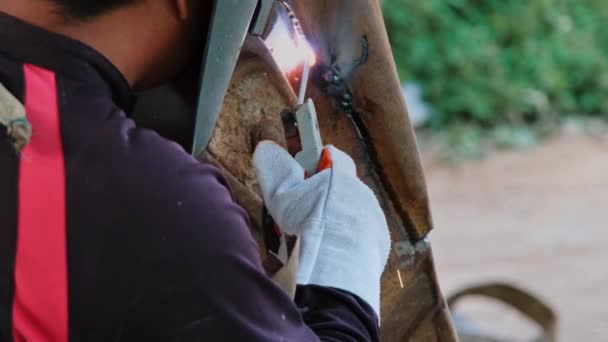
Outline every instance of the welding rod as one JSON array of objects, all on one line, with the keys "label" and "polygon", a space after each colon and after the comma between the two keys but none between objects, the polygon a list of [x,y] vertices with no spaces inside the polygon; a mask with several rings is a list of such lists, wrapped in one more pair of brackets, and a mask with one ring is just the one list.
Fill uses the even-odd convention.
[{"label": "welding rod", "polygon": [[304,66],[299,93],[297,105],[300,106],[304,104],[308,81],[311,67],[310,64],[310,60],[309,62],[308,60],[304,62]]}]

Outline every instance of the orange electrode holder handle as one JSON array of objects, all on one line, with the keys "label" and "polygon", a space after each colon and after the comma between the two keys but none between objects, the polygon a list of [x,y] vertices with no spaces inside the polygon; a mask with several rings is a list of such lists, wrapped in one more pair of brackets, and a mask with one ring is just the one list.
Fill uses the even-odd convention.
[{"label": "orange electrode holder handle", "polygon": [[317,169],[317,173],[330,169],[333,167],[333,162],[331,158],[331,155],[328,149],[324,147],[319,164]]}]

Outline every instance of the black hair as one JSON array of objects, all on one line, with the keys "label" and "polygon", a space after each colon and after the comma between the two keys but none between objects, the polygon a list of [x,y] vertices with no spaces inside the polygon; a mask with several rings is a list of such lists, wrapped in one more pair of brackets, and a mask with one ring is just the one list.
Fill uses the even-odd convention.
[{"label": "black hair", "polygon": [[68,19],[82,20],[92,18],[106,13],[110,11],[125,6],[135,4],[141,0],[49,0],[56,4],[60,13]]}]

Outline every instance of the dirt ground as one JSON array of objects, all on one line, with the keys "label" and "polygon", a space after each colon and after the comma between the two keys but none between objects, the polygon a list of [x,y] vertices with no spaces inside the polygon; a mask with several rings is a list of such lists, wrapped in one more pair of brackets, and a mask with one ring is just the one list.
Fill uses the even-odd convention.
[{"label": "dirt ground", "polygon": [[[560,137],[529,150],[500,152],[485,160],[462,162],[456,165],[443,164],[424,154],[425,165],[436,230],[431,235],[440,280],[444,293],[448,294],[462,287],[487,281],[508,281],[527,289],[538,295],[551,305],[559,315],[559,341],[608,341],[608,136],[590,137],[568,135]],[[480,319],[502,336],[519,337],[532,334],[532,330],[512,313],[501,307],[481,302],[462,309]]]}]

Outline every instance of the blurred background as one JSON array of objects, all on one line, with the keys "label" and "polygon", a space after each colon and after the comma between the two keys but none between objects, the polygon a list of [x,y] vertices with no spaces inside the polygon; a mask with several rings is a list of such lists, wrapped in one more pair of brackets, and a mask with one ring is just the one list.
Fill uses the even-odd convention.
[{"label": "blurred background", "polygon": [[[559,341],[608,341],[608,226],[606,216],[608,212],[608,43],[608,0],[383,0],[382,5],[410,114],[417,128],[435,220],[435,230],[431,235],[441,285],[446,294],[468,286],[490,281],[502,281],[517,285],[539,297],[552,307],[559,317]],[[458,311],[475,320],[475,324],[497,336],[524,342],[537,333],[537,328],[507,307],[491,301],[472,300],[459,306]]]}]

